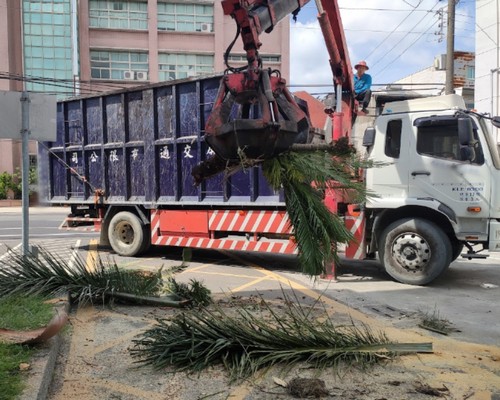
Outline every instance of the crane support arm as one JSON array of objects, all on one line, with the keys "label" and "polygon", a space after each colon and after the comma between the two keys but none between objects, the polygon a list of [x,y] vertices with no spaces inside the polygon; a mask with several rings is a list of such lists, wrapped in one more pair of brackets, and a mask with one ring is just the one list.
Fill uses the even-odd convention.
[{"label": "crane support arm", "polygon": [[318,19],[330,58],[330,64],[334,78],[337,84],[341,84],[344,91],[353,92],[353,78],[352,69],[348,53],[344,31],[341,18],[340,11],[337,0],[316,0],[318,11]]},{"label": "crane support arm", "polygon": [[271,32],[275,25],[284,18],[291,14],[298,12],[302,6],[311,0],[289,0],[285,1],[281,0],[223,0],[222,3],[224,14],[232,16],[240,27],[245,50],[258,50],[261,45],[259,39],[259,35],[263,32]]}]

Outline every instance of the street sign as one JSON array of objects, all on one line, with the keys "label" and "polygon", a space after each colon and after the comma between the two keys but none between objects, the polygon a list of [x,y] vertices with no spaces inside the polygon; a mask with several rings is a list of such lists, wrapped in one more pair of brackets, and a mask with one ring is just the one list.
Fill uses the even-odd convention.
[{"label": "street sign", "polygon": [[[57,104],[57,96],[37,93],[29,93],[29,121],[30,131],[29,140],[52,141],[56,141],[56,126]],[[0,138],[21,139],[22,121],[21,92],[5,91],[0,91]]]}]

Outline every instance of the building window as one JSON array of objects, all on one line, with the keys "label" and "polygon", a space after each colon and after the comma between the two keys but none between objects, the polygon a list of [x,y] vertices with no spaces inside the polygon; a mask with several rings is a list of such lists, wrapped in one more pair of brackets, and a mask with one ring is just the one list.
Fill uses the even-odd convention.
[{"label": "building window", "polygon": [[[73,76],[72,71],[71,15],[69,0],[23,0],[23,30],[24,74],[31,79],[26,81],[26,89],[32,91],[66,92],[71,93]],[[55,83],[55,79],[60,81]]]},{"label": "building window", "polygon": [[214,71],[214,55],[184,54],[177,54],[173,53],[167,54],[159,54],[159,79],[165,81],[185,78],[193,76],[211,73]]},{"label": "building window", "polygon": [[466,71],[466,78],[471,80],[475,79],[475,67],[473,66],[467,66]]},{"label": "building window", "polygon": [[213,32],[213,5],[177,3],[167,3],[159,2],[157,6],[158,10],[157,16],[158,22],[158,29],[162,30],[188,32]]},{"label": "building window", "polygon": [[137,79],[144,79],[147,75],[149,67],[148,64],[148,56],[146,53],[128,52],[95,51],[90,51],[91,67],[91,77],[94,79],[130,80]]},{"label": "building window", "polygon": [[142,30],[146,30],[148,27],[147,2],[121,1],[95,0],[89,0],[89,9],[90,27],[101,28],[121,29]]},{"label": "building window", "polygon": [[37,156],[36,154],[29,154],[29,167],[30,169],[35,168],[37,168],[38,163]]},{"label": "building window", "polygon": [[[280,63],[281,61],[281,56],[279,55],[264,55],[260,54],[260,56],[263,62],[274,63]],[[247,62],[246,55],[242,54],[230,54],[228,58],[228,61],[239,62]]]}]

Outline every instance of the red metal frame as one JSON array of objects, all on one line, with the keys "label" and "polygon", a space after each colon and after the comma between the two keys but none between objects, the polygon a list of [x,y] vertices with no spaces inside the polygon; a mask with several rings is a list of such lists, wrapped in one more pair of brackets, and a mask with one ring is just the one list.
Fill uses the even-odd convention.
[{"label": "red metal frame", "polygon": [[151,244],[162,246],[174,246],[226,250],[254,251],[284,254],[297,254],[297,248],[286,210],[251,210],[241,209],[237,210],[156,210],[151,213]]}]

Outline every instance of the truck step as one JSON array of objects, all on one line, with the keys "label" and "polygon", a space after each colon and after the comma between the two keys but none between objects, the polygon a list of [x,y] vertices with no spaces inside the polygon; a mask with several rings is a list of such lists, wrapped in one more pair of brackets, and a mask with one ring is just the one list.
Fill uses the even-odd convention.
[{"label": "truck step", "polygon": [[465,253],[461,254],[462,259],[463,258],[470,259],[485,259],[489,257],[489,255],[485,254],[479,254],[475,253],[475,254],[474,254]]}]

